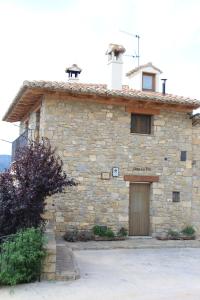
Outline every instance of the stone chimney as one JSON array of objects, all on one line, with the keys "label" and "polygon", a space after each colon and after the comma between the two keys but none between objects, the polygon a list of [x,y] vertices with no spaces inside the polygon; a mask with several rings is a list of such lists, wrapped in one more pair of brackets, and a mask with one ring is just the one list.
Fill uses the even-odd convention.
[{"label": "stone chimney", "polygon": [[124,54],[126,50],[125,49],[122,45],[113,44],[109,44],[108,51],[107,49],[106,55],[108,55],[108,62],[109,74],[108,85],[108,89],[119,90],[123,89],[122,88],[122,81],[123,61],[123,52]]},{"label": "stone chimney", "polygon": [[68,73],[68,81],[73,83],[74,82],[78,82],[79,80],[79,76],[82,70],[82,69],[79,68],[77,64],[74,64],[70,67],[66,68],[65,72]]}]

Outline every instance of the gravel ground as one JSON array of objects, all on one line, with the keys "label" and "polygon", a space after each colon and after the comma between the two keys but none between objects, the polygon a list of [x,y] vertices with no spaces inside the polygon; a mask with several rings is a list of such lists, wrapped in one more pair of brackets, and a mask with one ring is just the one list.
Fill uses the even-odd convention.
[{"label": "gravel ground", "polygon": [[0,288],[0,300],[37,300],[41,299],[56,300],[133,300],[167,300],[171,299],[176,300],[200,300],[200,249],[196,248],[188,248],[186,249],[126,249],[104,250],[92,250],[76,251],[75,254],[81,273],[81,279],[71,282],[43,282],[17,286],[14,289],[6,288]]}]

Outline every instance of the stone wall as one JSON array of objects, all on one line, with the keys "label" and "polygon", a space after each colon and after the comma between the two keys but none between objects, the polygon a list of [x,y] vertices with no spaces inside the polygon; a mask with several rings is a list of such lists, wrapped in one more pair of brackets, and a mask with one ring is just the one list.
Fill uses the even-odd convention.
[{"label": "stone wall", "polygon": [[197,229],[198,233],[200,233],[200,125],[196,124],[193,128],[193,193],[192,212],[192,222],[196,229]]},{"label": "stone wall", "polygon": [[[150,234],[155,235],[169,229],[180,229],[187,224],[191,224],[192,188],[192,124],[189,116],[185,113],[162,111],[160,115],[154,115],[152,135],[130,134],[130,113],[125,112],[124,107],[80,102],[71,100],[63,101],[48,95],[43,102],[42,125],[42,134],[50,139],[52,144],[57,147],[57,151],[63,160],[65,171],[79,182],[79,186],[67,189],[66,193],[50,198],[47,209],[52,210],[51,217],[56,219],[56,233],[62,233],[67,229],[76,227],[80,229],[89,229],[95,224],[106,224],[116,231],[122,226],[128,228],[129,214],[129,182],[124,182],[124,175],[159,175],[159,183],[151,183],[150,219]],[[101,180],[101,172],[111,172],[112,167],[119,167],[120,176],[116,179],[111,176],[109,180]],[[172,191],[180,191],[181,201],[177,203],[172,202]],[[180,161],[180,151],[187,151],[187,161]]]},{"label": "stone wall", "polygon": [[46,250],[46,256],[43,262],[42,269],[41,279],[46,280],[55,280],[56,278],[56,244],[55,235],[51,230],[50,232],[46,232],[45,236],[48,242],[47,241]]}]

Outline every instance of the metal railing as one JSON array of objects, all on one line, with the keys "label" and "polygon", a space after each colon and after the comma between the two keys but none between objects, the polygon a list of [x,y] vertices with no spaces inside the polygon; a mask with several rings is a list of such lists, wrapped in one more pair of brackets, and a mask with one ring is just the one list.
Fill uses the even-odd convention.
[{"label": "metal railing", "polygon": [[24,131],[12,144],[12,156],[11,161],[13,162],[15,159],[16,153],[19,149],[20,148],[27,145],[28,141],[28,129]]}]

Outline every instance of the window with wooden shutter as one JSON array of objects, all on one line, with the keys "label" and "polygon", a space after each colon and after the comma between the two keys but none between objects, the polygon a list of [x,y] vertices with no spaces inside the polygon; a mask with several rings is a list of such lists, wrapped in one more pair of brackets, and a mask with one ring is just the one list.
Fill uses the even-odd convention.
[{"label": "window with wooden shutter", "polygon": [[132,112],[131,117],[131,133],[149,134],[151,134],[151,115],[149,115],[133,114]]}]

